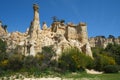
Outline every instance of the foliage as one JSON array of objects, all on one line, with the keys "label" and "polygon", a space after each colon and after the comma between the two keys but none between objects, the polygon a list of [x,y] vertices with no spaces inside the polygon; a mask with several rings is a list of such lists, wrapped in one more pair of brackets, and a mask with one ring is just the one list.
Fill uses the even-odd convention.
[{"label": "foliage", "polygon": [[115,65],[108,65],[104,67],[104,72],[107,73],[118,73],[119,70],[117,66]]},{"label": "foliage", "polygon": [[65,20],[63,19],[59,21],[61,22],[59,23],[65,23]]},{"label": "foliage", "polygon": [[106,37],[102,35],[100,36],[95,36],[101,38],[106,38]]},{"label": "foliage", "polygon": [[8,54],[6,52],[7,43],[1,39],[0,40],[0,69],[3,69],[7,67],[9,61],[8,60]]},{"label": "foliage", "polygon": [[7,26],[7,25],[2,25],[2,27],[6,32]]},{"label": "foliage", "polygon": [[32,56],[26,56],[23,61],[23,66],[26,70],[30,70],[35,67],[38,68],[35,66],[39,66],[37,59],[36,59]]},{"label": "foliage", "polygon": [[44,56],[43,62],[41,63],[43,63],[50,66],[52,62],[52,58],[56,56],[56,53],[53,51],[52,46],[46,46],[42,48],[42,53]]},{"label": "foliage", "polygon": [[59,21],[57,17],[55,16],[52,17],[53,21],[54,22],[58,22]]},{"label": "foliage", "polygon": [[102,54],[104,51],[105,50],[101,47],[93,47],[92,50],[93,56],[96,57],[96,54]]},{"label": "foliage", "polygon": [[94,63],[94,69],[99,70],[97,71],[102,71],[105,66],[108,65],[115,65],[116,64],[114,59],[113,58],[106,55],[100,54],[96,54],[96,58],[95,56],[94,61],[95,65]]},{"label": "foliage", "polygon": [[118,39],[120,39],[120,36],[118,36]]},{"label": "foliage", "polygon": [[98,47],[92,48],[93,54],[95,60],[93,61],[95,61],[94,68],[95,69],[101,71],[102,71],[105,66],[110,65],[114,65],[118,64],[118,62],[120,59],[120,58],[118,58],[120,55],[116,55],[116,53],[119,53],[119,50],[120,48],[118,48],[118,45],[114,44],[108,44],[106,48],[104,49],[100,47]]},{"label": "foliage", "polygon": [[[0,52],[1,50],[4,51],[0,53],[0,74],[3,74],[4,72],[11,71],[16,72],[20,71],[27,72],[31,74],[39,75],[40,74],[45,71],[46,75],[49,71],[49,69],[55,71],[73,71],[71,72],[78,71],[84,71],[85,67],[86,68],[92,69],[93,68],[100,71],[106,71],[110,69],[112,73],[112,70],[111,66],[116,69],[115,66],[115,65],[120,63],[120,45],[114,44],[108,44],[108,46],[104,49],[100,47],[92,48],[94,59],[92,59],[88,56],[87,56],[83,53],[82,53],[76,48],[70,48],[63,51],[61,56],[59,57],[58,62],[55,60],[53,60],[53,57],[57,56],[56,55],[51,46],[46,47],[46,46],[42,48],[42,52],[37,54],[35,57],[31,56],[26,56],[26,57],[20,54],[12,54],[8,55],[6,52],[6,43],[2,41],[0,41],[0,44],[3,44],[1,45],[0,46]],[[109,67],[107,70],[106,67]],[[2,46],[4,47],[1,47]]]},{"label": "foliage", "polygon": [[11,54],[13,55],[9,56],[8,61],[9,61],[8,65],[8,69],[15,71],[16,71],[20,70],[23,66],[23,61],[22,61],[24,57],[25,56],[23,56],[19,54]]},{"label": "foliage", "polygon": [[71,48],[66,50],[62,53],[62,54],[58,61],[59,65],[59,66],[62,70],[66,70],[73,71],[82,70],[87,67],[91,66],[91,65],[93,61],[90,57],[85,55],[85,54],[80,52],[77,48]]},{"label": "foliage", "polygon": [[113,35],[109,35],[108,38],[110,38],[115,39],[115,38]]},{"label": "foliage", "polygon": [[120,65],[120,45],[113,43],[115,44],[108,44],[106,48],[105,49],[106,52],[109,52],[106,54],[114,58],[117,64]]},{"label": "foliage", "polygon": [[0,53],[5,53],[6,51],[7,43],[1,39],[0,40]]}]

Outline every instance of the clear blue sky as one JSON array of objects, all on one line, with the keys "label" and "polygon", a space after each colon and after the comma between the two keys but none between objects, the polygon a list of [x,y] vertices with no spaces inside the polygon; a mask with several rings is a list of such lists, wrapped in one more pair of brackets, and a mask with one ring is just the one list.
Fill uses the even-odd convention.
[{"label": "clear blue sky", "polygon": [[8,25],[8,31],[11,32],[16,31],[25,32],[28,27],[30,26],[30,22],[32,21],[33,17],[33,13],[32,4],[34,3],[38,3],[40,7],[40,11],[39,9],[40,15],[40,19],[41,25],[44,20],[48,25],[49,27],[52,22],[52,16],[56,16],[60,19],[64,19],[67,22],[72,22],[76,24],[77,24],[80,22],[86,22],[88,27],[88,31],[89,37],[100,35],[103,35],[107,37],[110,33],[111,34],[117,37],[118,36],[120,35],[120,0],[0,0],[0,19],[3,23],[4,24]]}]

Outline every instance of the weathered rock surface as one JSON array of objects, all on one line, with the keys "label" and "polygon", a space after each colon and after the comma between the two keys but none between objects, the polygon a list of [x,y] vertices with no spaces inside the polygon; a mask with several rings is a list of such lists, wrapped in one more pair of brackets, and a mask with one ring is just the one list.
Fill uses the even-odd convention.
[{"label": "weathered rock surface", "polygon": [[3,27],[1,20],[0,22],[0,37],[6,36],[7,34],[7,32],[4,26]]},{"label": "weathered rock surface", "polygon": [[71,47],[75,47],[79,49],[80,51],[85,53],[89,56],[92,57],[91,47],[90,46],[88,41],[87,26],[85,23],[79,23],[78,25],[72,24],[65,24],[58,21],[59,22],[54,22],[52,23],[50,28],[48,28],[46,23],[43,24],[42,29],[41,31],[40,27],[39,16],[38,9],[39,9],[38,5],[34,4],[33,6],[34,12],[34,16],[33,21],[32,21],[29,29],[27,29],[27,32],[23,33],[18,32],[14,32],[6,35],[9,35],[5,38],[4,39],[7,43],[8,47],[7,48],[7,52],[12,53],[16,52],[28,56],[26,55],[31,55],[35,56],[38,53],[42,52],[42,48],[46,46],[52,46],[53,50],[56,52],[57,56],[61,55],[62,51],[66,49],[67,48]]},{"label": "weathered rock surface", "polygon": [[120,38],[106,38],[102,36],[95,36],[97,37],[93,37],[89,38],[89,42],[91,47],[102,47],[104,48],[110,43],[114,44],[112,43],[120,44]]}]

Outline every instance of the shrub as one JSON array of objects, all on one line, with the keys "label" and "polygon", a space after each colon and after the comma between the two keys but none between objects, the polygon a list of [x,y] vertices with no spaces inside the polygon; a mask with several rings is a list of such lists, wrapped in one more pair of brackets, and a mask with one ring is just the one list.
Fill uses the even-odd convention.
[{"label": "shrub", "polygon": [[23,66],[23,59],[24,57],[22,55],[18,54],[12,54],[8,59],[9,63],[8,64],[8,69],[15,71],[16,71],[20,70]]},{"label": "shrub", "polygon": [[0,63],[0,68],[2,69],[6,69],[8,66],[9,61],[6,59],[7,60],[2,60]]},{"label": "shrub", "polygon": [[103,70],[104,70],[105,73],[118,73],[119,70],[117,66],[115,65],[108,65],[106,66],[105,66]]},{"label": "shrub", "polygon": [[95,69],[99,71],[102,71],[105,66],[110,65],[115,65],[116,64],[114,59],[113,58],[106,55],[101,54],[97,54],[94,61],[95,62],[94,66],[94,70]]},{"label": "shrub", "polygon": [[8,58],[8,54],[4,53],[0,53],[0,68],[2,69],[6,69],[8,65],[9,61]]},{"label": "shrub", "polygon": [[51,67],[56,67],[56,63],[57,64],[55,60],[51,59],[56,56],[56,54],[52,48],[52,46],[46,46],[42,48],[42,53],[44,57],[42,61],[42,63],[41,67],[43,70],[48,67],[50,68]]},{"label": "shrub", "polygon": [[5,53],[6,51],[7,43],[1,39],[0,40],[0,53]]},{"label": "shrub", "polygon": [[75,71],[83,69],[87,67],[90,67],[93,61],[90,57],[85,55],[85,54],[80,52],[77,48],[72,48],[65,50],[60,57],[58,61],[59,65],[59,69],[60,68],[64,70]]},{"label": "shrub", "polygon": [[23,67],[26,71],[31,70],[35,68],[39,68],[40,65],[39,64],[38,58],[36,58],[32,56],[26,56],[23,61]]},{"label": "shrub", "polygon": [[114,44],[116,43],[112,44],[108,44],[106,48],[105,47],[105,51],[107,51],[109,56],[113,57],[118,65],[120,65],[120,45],[118,44]]}]

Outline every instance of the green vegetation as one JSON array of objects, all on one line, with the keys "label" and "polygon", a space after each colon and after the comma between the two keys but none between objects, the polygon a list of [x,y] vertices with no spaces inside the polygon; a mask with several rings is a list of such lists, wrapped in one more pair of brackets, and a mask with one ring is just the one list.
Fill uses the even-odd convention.
[{"label": "green vegetation", "polygon": [[96,70],[100,71],[104,71],[104,67],[108,65],[116,65],[116,64],[115,60],[111,57],[103,54],[94,54],[95,58],[94,56],[94,63],[93,68]]},{"label": "green vegetation", "polygon": [[[115,44],[108,44],[106,48],[104,49],[100,47],[98,47],[92,48],[93,53],[96,63],[95,62],[96,66],[95,69],[98,70],[103,70],[104,72],[104,67],[109,66],[107,65],[112,65],[117,67],[120,66],[120,45],[113,43]],[[114,69],[113,67],[112,69]],[[120,71],[120,68],[119,69]]]},{"label": "green vegetation", "polygon": [[7,48],[6,43],[7,42],[4,42],[1,38],[0,40],[0,53],[5,53],[6,51],[6,46]]},{"label": "green vegetation", "polygon": [[79,71],[84,71],[84,69],[88,67],[89,68],[92,66],[93,62],[93,61],[90,57],[85,55],[85,54],[80,52],[77,48],[70,48],[72,49],[68,49],[62,53],[62,54],[58,61],[59,65],[59,69],[60,68],[65,71],[69,70],[67,71],[74,71],[72,72]]},{"label": "green vegetation", "polygon": [[120,73],[114,74],[116,73],[112,74],[87,74],[84,72],[80,73],[68,73],[63,76],[63,78],[67,78],[69,80],[120,80]]},{"label": "green vegetation", "polygon": [[[100,79],[101,80],[119,80],[119,74],[118,72],[120,69],[118,69],[120,65],[120,45],[116,44],[108,44],[108,45],[105,49],[98,47],[92,48],[93,54],[94,59],[92,59],[88,56],[87,56],[83,53],[82,53],[76,48],[70,48],[63,51],[61,56],[59,57],[57,61],[53,59],[52,58],[56,56],[55,52],[52,50],[52,46],[47,47],[43,47],[42,52],[37,54],[35,57],[31,56],[25,56],[18,53],[10,54],[6,53],[6,42],[5,42],[0,39],[0,76],[4,76],[8,75],[9,76],[14,75],[17,73],[19,73],[29,77],[32,76],[38,77],[49,76],[59,77],[66,78],[76,78],[74,79],[83,78],[88,78],[93,80],[96,78]],[[86,74],[85,71],[86,67],[88,69],[94,69],[98,71],[102,71],[106,73],[118,73],[116,74],[102,74],[98,75]],[[71,74],[74,72],[76,74]],[[114,79],[113,76],[116,76]]]},{"label": "green vegetation", "polygon": [[120,45],[113,43],[115,44],[108,44],[106,48],[105,47],[105,51],[108,53],[105,53],[109,56],[113,57],[118,65],[120,65]]},{"label": "green vegetation", "polygon": [[118,73],[118,67],[114,65],[108,65],[104,67],[104,72],[107,73]]}]

